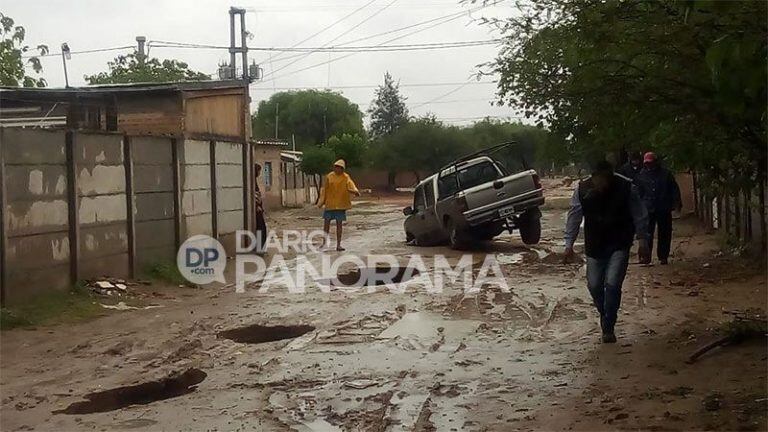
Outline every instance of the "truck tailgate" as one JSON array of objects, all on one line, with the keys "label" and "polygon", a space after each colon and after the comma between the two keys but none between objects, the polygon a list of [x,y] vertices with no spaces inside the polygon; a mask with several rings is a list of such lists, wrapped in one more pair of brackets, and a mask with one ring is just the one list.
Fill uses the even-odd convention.
[{"label": "truck tailgate", "polygon": [[[514,205],[517,201],[522,201],[529,197],[539,189],[535,183],[533,176],[537,173],[533,170],[527,170],[497,180],[479,185],[464,191],[467,205],[466,216],[470,215],[485,212],[489,210],[498,209]],[[498,189],[494,188],[494,183],[503,182],[503,187]]]}]

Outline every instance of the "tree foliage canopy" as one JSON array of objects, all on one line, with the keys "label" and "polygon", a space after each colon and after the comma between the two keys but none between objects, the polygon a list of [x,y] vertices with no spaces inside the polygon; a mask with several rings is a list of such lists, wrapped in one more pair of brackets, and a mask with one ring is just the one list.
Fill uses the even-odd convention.
[{"label": "tree foliage canopy", "polygon": [[300,168],[305,174],[312,175],[322,175],[330,172],[332,165],[335,160],[335,154],[330,148],[324,147],[314,146],[304,150]]},{"label": "tree foliage canopy", "polygon": [[172,59],[146,58],[142,60],[136,52],[125,55],[121,55],[108,63],[109,72],[104,72],[84,77],[87,82],[92,85],[99,84],[112,84],[154,82],[203,81],[211,78],[206,74],[189,69],[188,64],[184,62]]},{"label": "tree foliage canopy", "polygon": [[499,75],[499,94],[502,101],[523,109],[528,116],[547,123],[553,132],[566,140],[565,153],[584,158],[622,149],[657,149],[675,168],[694,169],[705,176],[711,184],[751,184],[765,177],[766,149],[766,41],[768,37],[765,2],[734,1],[610,0],[541,0],[521,6],[513,18],[488,21],[508,37],[497,59],[489,64],[490,71]]},{"label": "tree foliage canopy", "polygon": [[[530,165],[548,166],[552,161],[546,153],[541,150],[552,139],[548,131],[534,126],[486,119],[467,127],[459,127],[446,125],[429,117],[412,120],[390,135],[383,137],[377,145],[370,150],[374,166],[392,172],[407,171],[432,173],[458,157],[505,142],[514,141],[518,144],[508,151],[495,155],[504,162],[506,158],[519,160],[522,155]],[[516,162],[507,166],[520,165]]]},{"label": "tree foliage canopy", "polygon": [[37,75],[42,71],[42,66],[38,58],[29,54],[32,50],[43,56],[49,52],[47,45],[39,45],[34,48],[24,45],[25,31],[23,26],[16,25],[12,18],[0,13],[0,86],[46,87],[46,82],[43,78],[30,76],[26,74],[25,68],[28,64]]},{"label": "tree foliage canopy", "polygon": [[[252,120],[254,137],[274,137],[276,114],[279,119],[278,135],[289,132],[295,134],[297,149],[305,150],[310,147],[322,144],[331,136],[345,134],[365,136],[362,120],[362,114],[356,104],[340,94],[332,91],[304,90],[274,93],[269,99],[260,102],[257,111]],[[279,138],[290,138],[284,135]]]},{"label": "tree foliage canopy", "polygon": [[367,145],[363,137],[359,135],[341,134],[342,135],[332,137],[328,140],[327,147],[333,151],[336,159],[344,159],[348,168],[351,167],[359,167],[363,165],[365,161],[367,149]]},{"label": "tree foliage canopy", "polygon": [[399,88],[399,84],[395,83],[388,71],[384,76],[384,84],[378,87],[375,92],[375,97],[368,111],[371,120],[370,127],[370,134],[373,140],[393,133],[399,128],[407,123],[409,119],[409,115],[405,102],[406,98],[400,95]]}]

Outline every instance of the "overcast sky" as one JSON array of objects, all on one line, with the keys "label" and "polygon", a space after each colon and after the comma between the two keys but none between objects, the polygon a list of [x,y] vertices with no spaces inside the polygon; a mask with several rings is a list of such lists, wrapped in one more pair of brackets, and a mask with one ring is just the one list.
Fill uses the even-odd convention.
[{"label": "overcast sky", "polygon": [[[47,44],[53,52],[59,52],[61,43],[66,41],[73,52],[95,49],[134,45],[136,35],[146,36],[148,40],[221,45],[229,45],[228,9],[231,5],[246,8],[247,29],[253,36],[248,45],[255,47],[289,47],[347,16],[372,0],[204,0],[199,1],[181,0],[129,1],[105,0],[4,0],[1,11],[26,28],[26,43],[30,45]],[[495,84],[470,84],[462,86],[477,70],[477,65],[493,58],[499,50],[496,45],[426,51],[359,53],[343,59],[296,73],[292,72],[338,57],[342,54],[314,53],[287,67],[295,59],[281,60],[296,53],[272,54],[251,51],[249,56],[262,66],[266,79],[252,84],[253,109],[276,89],[307,87],[372,86],[368,88],[337,89],[365,111],[373,96],[374,86],[382,82],[386,70],[402,83],[401,93],[407,96],[412,116],[430,111],[450,124],[468,124],[482,116],[513,117],[517,115],[511,108],[490,106],[495,92]],[[477,11],[451,0],[377,0],[299,46],[318,47],[343,34],[332,46],[466,10],[460,18],[426,29],[430,24],[351,44],[356,45],[376,45],[409,32],[424,30],[388,44],[436,43],[491,39],[499,36],[473,20],[485,16],[503,17],[511,13],[509,6],[490,7]],[[150,56],[183,60],[196,70],[215,75],[218,63],[228,59],[227,51],[208,49],[186,49],[153,47]],[[68,63],[70,85],[86,85],[83,76],[106,70],[107,62],[123,51],[75,54]],[[44,77],[52,87],[64,86],[61,56],[42,58]],[[275,73],[275,81],[269,79],[269,73],[281,67],[286,69]],[[446,84],[439,86],[409,86],[415,84]]]}]

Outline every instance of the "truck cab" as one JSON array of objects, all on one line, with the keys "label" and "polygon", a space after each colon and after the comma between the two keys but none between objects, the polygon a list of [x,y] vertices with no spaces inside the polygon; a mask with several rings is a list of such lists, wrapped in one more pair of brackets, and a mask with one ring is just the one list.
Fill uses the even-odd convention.
[{"label": "truck cab", "polygon": [[510,173],[504,165],[485,154],[480,154],[458,160],[420,182],[414,189],[414,205],[404,208],[406,240],[419,245],[429,245],[447,242],[453,247],[461,248],[474,241],[489,240],[504,231],[518,229],[524,242],[528,244],[538,243],[541,229],[539,208],[544,202],[543,192],[537,173],[523,161],[519,172]]}]

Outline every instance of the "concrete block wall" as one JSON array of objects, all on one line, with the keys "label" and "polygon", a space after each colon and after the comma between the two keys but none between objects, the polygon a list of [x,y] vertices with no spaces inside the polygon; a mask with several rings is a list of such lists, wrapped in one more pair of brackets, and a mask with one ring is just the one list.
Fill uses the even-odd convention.
[{"label": "concrete block wall", "polygon": [[28,130],[0,128],[0,149],[3,153],[5,204],[3,211],[5,224],[5,283],[16,289],[6,291],[6,302],[19,302],[47,290],[66,290],[70,286],[69,275],[70,247],[68,236],[69,224],[68,215],[66,157],[65,146],[65,135],[64,131]]},{"label": "concrete block wall", "polygon": [[174,189],[172,147],[176,141],[169,138],[151,137],[129,137],[133,166],[133,207],[134,211],[136,267],[139,272],[145,269],[149,264],[162,261],[172,261],[176,257],[174,210]]},{"label": "concrete block wall", "polygon": [[215,149],[216,175],[217,225],[218,237],[228,254],[235,254],[235,232],[244,228],[243,178],[243,159],[242,144],[227,142],[216,142]]},{"label": "concrete block wall", "polygon": [[210,155],[210,142],[197,140],[185,139],[182,144],[179,153],[181,201],[181,237],[182,241],[192,236],[200,234],[212,235],[213,233]]},{"label": "concrete block wall", "polygon": [[115,134],[8,128],[0,128],[0,210],[0,289],[4,303],[15,303],[49,290],[68,290],[76,280],[99,278],[105,276],[127,278],[154,262],[175,260],[178,243],[196,234],[217,235],[230,253],[234,252],[235,231],[245,226],[244,180],[243,147],[240,143],[202,141],[167,137],[126,136]]},{"label": "concrete block wall", "polygon": [[126,277],[130,274],[128,255],[127,210],[125,166],[123,156],[123,135],[76,133],[74,141],[74,150],[77,180],[80,257],[80,277],[84,279],[98,278],[103,276]]}]

